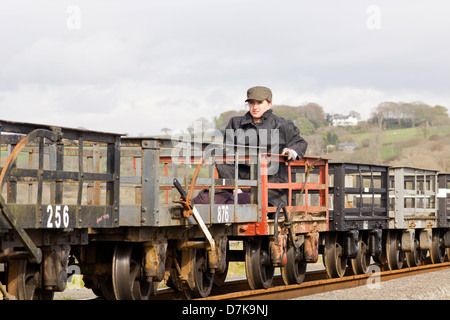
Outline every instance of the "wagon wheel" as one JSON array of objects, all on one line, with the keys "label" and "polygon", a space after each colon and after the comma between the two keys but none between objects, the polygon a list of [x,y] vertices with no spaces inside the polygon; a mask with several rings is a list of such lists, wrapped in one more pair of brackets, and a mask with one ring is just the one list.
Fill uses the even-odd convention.
[{"label": "wagon wheel", "polygon": [[[112,274],[103,274],[98,276],[99,289],[101,293],[100,297],[101,296],[107,300],[115,300],[114,288],[112,281]],[[99,263],[106,263],[111,265],[114,253],[114,246],[106,246],[102,247],[97,251]]]},{"label": "wagon wheel", "polygon": [[405,255],[406,260],[408,267],[415,267],[420,265],[420,263],[422,256],[417,239],[415,239],[414,242],[414,250],[411,252],[406,252]]},{"label": "wagon wheel", "polygon": [[269,255],[268,244],[260,238],[257,238],[253,241],[246,241],[245,262],[245,266],[246,274],[249,284],[252,289],[265,289],[269,288],[272,284],[274,273],[274,268],[271,263]]},{"label": "wagon wheel", "polygon": [[142,259],[143,250],[142,250],[141,246],[125,243],[118,243],[116,246],[113,257],[113,266],[112,279],[115,296],[117,300],[147,300],[151,294],[152,290],[152,282],[147,282],[143,272]]},{"label": "wagon wheel", "polygon": [[230,249],[229,248],[229,242],[227,238],[228,237],[219,238],[215,245],[220,248],[221,254],[221,258],[219,262],[218,263],[218,267],[215,271],[214,276],[214,285],[219,287],[223,285],[226,279],[228,272],[229,264],[228,253]]},{"label": "wagon wheel", "polygon": [[188,283],[192,283],[194,284],[192,288],[186,289],[184,290],[185,294],[188,299],[195,298],[207,297],[210,293],[212,289],[214,282],[214,273],[209,272],[208,269],[206,257],[206,250],[196,249],[188,249],[192,252],[183,251],[182,255],[183,254],[190,254],[190,262],[192,266],[192,270],[188,274]]},{"label": "wagon wheel", "polygon": [[386,253],[387,263],[390,270],[401,269],[403,266],[405,255],[401,250],[401,233],[394,230],[388,230],[386,237]]},{"label": "wagon wheel", "polygon": [[8,293],[14,296],[19,300],[52,300],[54,295],[53,291],[42,290],[38,287],[40,274],[40,265],[30,263],[26,260],[12,260],[8,265],[8,288],[7,286]]},{"label": "wagon wheel", "polygon": [[359,234],[358,247],[358,253],[356,257],[357,258],[351,259],[351,263],[352,269],[355,275],[360,274],[366,274],[368,271],[368,267],[369,269],[371,255],[370,254],[368,245],[366,239],[363,239],[363,234],[361,233]]},{"label": "wagon wheel", "polygon": [[443,245],[443,240],[440,234],[440,230],[436,229],[433,229],[432,234],[432,245],[430,250],[430,254],[431,258],[433,264],[440,263],[444,262],[445,256],[445,248]]},{"label": "wagon wheel", "polygon": [[[107,300],[116,300],[115,296],[114,291],[112,280],[112,273],[105,274],[100,274],[89,277],[85,275],[82,277],[86,287],[91,288],[94,294]],[[115,247],[113,246],[100,246],[97,250],[97,262],[100,264],[107,264],[111,266]]]},{"label": "wagon wheel", "polygon": [[283,280],[286,285],[295,284],[299,284],[303,282],[305,278],[307,264],[304,260],[303,255],[303,245],[296,249],[295,247],[291,246],[287,251],[286,255],[287,257],[287,262],[285,266],[281,270]]},{"label": "wagon wheel", "polygon": [[229,261],[227,261],[226,264],[225,270],[222,272],[216,271],[216,273],[214,275],[214,285],[219,287],[223,285],[226,279],[228,271],[229,265]]},{"label": "wagon wheel", "polygon": [[115,300],[114,288],[113,287],[111,275],[99,275],[98,277],[99,289],[93,290],[94,294],[107,300]]},{"label": "wagon wheel", "polygon": [[338,233],[330,232],[326,234],[325,243],[324,254],[323,256],[324,260],[324,264],[329,278],[339,278],[344,276],[346,270],[347,262],[347,258],[344,257],[343,252],[343,247],[341,237],[339,237]]}]

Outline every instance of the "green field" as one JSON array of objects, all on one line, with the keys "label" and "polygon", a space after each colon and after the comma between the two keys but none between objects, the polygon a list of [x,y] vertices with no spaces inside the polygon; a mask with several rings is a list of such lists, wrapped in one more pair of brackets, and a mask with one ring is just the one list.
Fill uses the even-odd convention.
[{"label": "green field", "polygon": [[426,128],[420,127],[400,129],[389,130],[373,133],[375,132],[366,132],[359,134],[352,135],[353,140],[355,141],[360,148],[368,145],[380,147],[380,151],[381,159],[384,160],[392,159],[398,156],[402,149],[406,147],[411,147],[425,139],[433,139],[433,137],[441,137],[450,136],[450,126],[435,126]]}]

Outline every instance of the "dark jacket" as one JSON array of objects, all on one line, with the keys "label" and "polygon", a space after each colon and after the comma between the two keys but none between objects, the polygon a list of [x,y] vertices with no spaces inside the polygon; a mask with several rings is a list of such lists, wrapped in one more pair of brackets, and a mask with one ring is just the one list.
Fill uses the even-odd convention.
[{"label": "dark jacket", "polygon": [[[244,116],[234,117],[230,120],[225,130],[224,141],[225,144],[265,147],[267,148],[267,153],[280,154],[284,148],[289,148],[296,151],[299,159],[305,155],[307,147],[307,143],[299,134],[299,130],[292,121],[281,118],[272,113],[271,108],[262,115],[262,123],[254,123],[251,115],[248,111]],[[288,173],[287,168],[284,162],[276,163],[269,163],[269,182],[282,183],[288,181]],[[270,189],[268,196],[270,204],[275,206],[282,202],[287,204],[287,190],[274,189]],[[234,165],[228,164],[217,165],[220,178],[230,179],[234,179]],[[249,165],[239,165],[239,179],[249,179]]]}]

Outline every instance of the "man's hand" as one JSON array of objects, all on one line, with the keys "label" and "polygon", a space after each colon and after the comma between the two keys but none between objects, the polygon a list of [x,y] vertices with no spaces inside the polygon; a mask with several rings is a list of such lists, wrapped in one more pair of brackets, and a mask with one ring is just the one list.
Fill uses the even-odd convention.
[{"label": "man's hand", "polygon": [[282,152],[283,155],[287,155],[287,161],[289,161],[296,160],[298,156],[297,152],[295,150],[288,148],[284,148]]},{"label": "man's hand", "polygon": [[[237,193],[239,194],[244,192],[240,189],[239,188]],[[233,196],[235,194],[235,190],[233,190]]]}]

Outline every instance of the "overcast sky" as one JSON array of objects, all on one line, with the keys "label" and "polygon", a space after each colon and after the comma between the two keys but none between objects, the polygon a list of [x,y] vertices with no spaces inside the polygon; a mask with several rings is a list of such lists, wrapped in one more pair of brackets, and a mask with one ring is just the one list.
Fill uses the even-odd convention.
[{"label": "overcast sky", "polygon": [[296,106],[312,102],[320,104],[325,112],[345,114],[356,109],[365,120],[377,105],[384,101],[422,102],[450,107],[450,1],[362,1],[323,1],[275,0],[244,1],[184,0],[144,1],[20,0],[0,2],[0,119],[75,127],[135,135],[161,134],[161,128],[184,129],[196,119],[203,116],[210,120],[224,111],[244,108],[246,90],[253,85],[265,85],[273,90],[273,103]]}]

